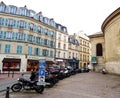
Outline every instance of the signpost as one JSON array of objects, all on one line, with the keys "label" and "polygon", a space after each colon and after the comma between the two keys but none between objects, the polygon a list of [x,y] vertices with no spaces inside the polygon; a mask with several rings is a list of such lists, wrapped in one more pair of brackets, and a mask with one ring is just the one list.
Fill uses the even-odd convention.
[{"label": "signpost", "polygon": [[38,82],[39,80],[38,85],[45,85],[45,74],[46,64],[46,60],[44,59],[40,59],[39,62],[39,77]]}]

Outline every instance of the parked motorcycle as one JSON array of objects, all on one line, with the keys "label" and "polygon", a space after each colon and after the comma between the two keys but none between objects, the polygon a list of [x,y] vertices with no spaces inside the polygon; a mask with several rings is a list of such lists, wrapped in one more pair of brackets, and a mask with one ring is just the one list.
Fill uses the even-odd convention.
[{"label": "parked motorcycle", "polygon": [[42,85],[37,85],[37,82],[39,81],[31,81],[24,78],[19,78],[18,81],[18,83],[13,84],[11,87],[12,91],[15,92],[19,92],[22,90],[20,89],[29,90],[34,90],[38,93],[42,93],[44,90],[44,86]]}]

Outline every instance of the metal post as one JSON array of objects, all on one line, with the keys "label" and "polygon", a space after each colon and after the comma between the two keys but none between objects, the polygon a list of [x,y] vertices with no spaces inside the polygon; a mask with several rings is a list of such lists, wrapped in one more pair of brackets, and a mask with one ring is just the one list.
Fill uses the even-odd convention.
[{"label": "metal post", "polygon": [[9,92],[10,88],[8,87],[7,87],[6,92],[6,94],[5,98],[9,98]]},{"label": "metal post", "polygon": [[14,76],[14,69],[12,73],[12,79]]},{"label": "metal post", "polygon": [[8,78],[10,75],[10,71],[8,71]]}]

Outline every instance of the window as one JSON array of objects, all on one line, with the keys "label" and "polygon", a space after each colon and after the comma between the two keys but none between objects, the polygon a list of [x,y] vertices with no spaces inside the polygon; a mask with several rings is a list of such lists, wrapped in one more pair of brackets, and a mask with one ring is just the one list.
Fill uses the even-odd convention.
[{"label": "window", "polygon": [[8,12],[11,14],[16,14],[16,12],[17,8],[12,6],[9,6]]},{"label": "window", "polygon": [[69,58],[71,58],[71,52],[69,52]]},{"label": "window", "polygon": [[42,55],[44,56],[48,56],[49,55],[49,51],[47,49],[43,49]]},{"label": "window", "polygon": [[35,55],[39,56],[40,54],[40,49],[38,48],[34,48],[34,55]]},{"label": "window", "polygon": [[73,59],[74,57],[74,52],[72,55]]},{"label": "window", "polygon": [[60,50],[58,53],[58,57],[60,58]]},{"label": "window", "polygon": [[61,40],[61,34],[59,34],[58,37],[59,40]]},{"label": "window", "polygon": [[44,39],[44,45],[47,45],[47,39]]},{"label": "window", "polygon": [[38,26],[38,33],[41,33],[41,28],[42,27]]},{"label": "window", "polygon": [[0,17],[0,25],[4,25],[4,18]]},{"label": "window", "polygon": [[28,46],[28,55],[32,55],[32,47],[30,46]]},{"label": "window", "polygon": [[33,42],[33,35],[28,35],[28,40],[29,42]]},{"label": "window", "polygon": [[0,32],[0,39],[2,39],[2,34],[3,34],[1,30]]},{"label": "window", "polygon": [[33,18],[35,14],[35,12],[31,10],[30,13],[30,17],[32,17]]},{"label": "window", "polygon": [[5,47],[5,53],[10,53],[10,44],[6,44]]},{"label": "window", "polygon": [[64,48],[65,51],[66,49],[66,45],[65,43],[63,48]]},{"label": "window", "polygon": [[44,17],[44,23],[48,24],[48,18],[46,17]]},{"label": "window", "polygon": [[18,40],[24,40],[24,34],[22,33],[18,33]]},{"label": "window", "polygon": [[27,10],[22,8],[21,7],[20,12],[19,14],[23,16],[26,16],[27,14]]},{"label": "window", "polygon": [[20,28],[24,28],[25,21],[20,20]]},{"label": "window", "polygon": [[53,47],[53,41],[51,41],[50,44],[51,47]]},{"label": "window", "polygon": [[44,29],[44,34],[47,35],[48,35],[48,30],[46,29]]},{"label": "window", "polygon": [[30,30],[33,31],[34,25],[33,23],[30,23]]},{"label": "window", "polygon": [[22,52],[22,47],[23,46],[19,45],[17,47],[17,54],[21,54]]},{"label": "window", "polygon": [[65,58],[65,52],[63,55],[63,58]]},{"label": "window", "polygon": [[102,55],[103,52],[102,47],[102,43],[101,45],[100,43],[96,45],[96,55],[98,56],[102,56],[103,54]]},{"label": "window", "polygon": [[53,57],[53,51],[50,51],[50,57]]},{"label": "window", "polygon": [[6,39],[12,39],[13,35],[12,32],[6,32],[6,36],[5,34]]},{"label": "window", "polygon": [[41,40],[40,42],[41,38],[40,37],[36,37],[36,43],[39,44],[40,44]]},{"label": "window", "polygon": [[0,12],[4,12],[5,10],[5,5],[0,5]]},{"label": "window", "polygon": [[64,36],[64,40],[66,43],[66,36]]},{"label": "window", "polygon": [[59,49],[61,45],[62,44],[58,43],[58,47]]},{"label": "window", "polygon": [[58,26],[58,30],[61,30],[61,26],[59,24]]},{"label": "window", "polygon": [[13,20],[14,19],[9,19],[8,22],[8,26],[12,27],[14,25]]},{"label": "window", "polygon": [[0,43],[0,54],[1,52],[1,47],[2,45]]}]

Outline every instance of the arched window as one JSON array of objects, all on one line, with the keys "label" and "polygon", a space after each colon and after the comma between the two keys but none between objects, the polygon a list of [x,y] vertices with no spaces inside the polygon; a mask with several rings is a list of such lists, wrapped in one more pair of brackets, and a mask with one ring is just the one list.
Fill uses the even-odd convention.
[{"label": "arched window", "polygon": [[96,45],[96,56],[102,56],[103,55],[102,44],[100,44],[100,43]]}]

